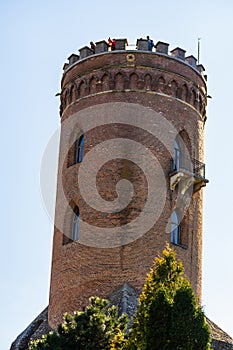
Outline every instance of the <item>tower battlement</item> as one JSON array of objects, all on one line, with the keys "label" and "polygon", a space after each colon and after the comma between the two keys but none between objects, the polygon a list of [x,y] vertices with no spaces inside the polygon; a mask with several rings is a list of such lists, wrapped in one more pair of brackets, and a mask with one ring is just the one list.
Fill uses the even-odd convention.
[{"label": "tower battlement", "polygon": [[111,50],[108,44],[105,40],[99,41],[95,43],[95,50],[88,46],[85,46],[79,49],[79,54],[72,53],[68,58],[68,63],[65,63],[63,67],[65,73],[71,66],[72,66],[78,62],[91,56],[95,56],[101,54],[105,54],[110,52],[125,51],[129,52],[133,51],[142,51],[149,52],[153,54],[165,55],[171,58],[177,59],[189,65],[203,75],[205,69],[202,64],[197,63],[197,59],[193,55],[187,56],[185,55],[186,51],[182,48],[178,47],[170,51],[170,56],[169,53],[169,44],[164,42],[159,41],[154,45],[154,49],[151,51],[148,50],[148,43],[147,39],[139,38],[136,42],[135,49],[131,49],[133,45],[128,45],[127,39],[116,39],[116,43],[115,50],[111,51]]},{"label": "tower battlement", "polygon": [[173,49],[169,56],[168,49],[169,44],[162,42],[157,42],[152,52],[147,50],[148,44],[146,39],[138,39],[136,49],[134,50],[128,50],[127,39],[116,39],[116,47],[114,51],[110,51],[107,42],[104,40],[96,43],[95,52],[89,47],[85,46],[79,50],[80,55],[73,54],[68,58],[69,62],[65,64],[61,85],[61,98],[60,113],[63,119],[66,118],[66,112],[69,107],[80,100],[92,95],[99,95],[100,102],[104,97],[100,95],[109,93],[113,91],[122,92],[136,91],[157,94],[164,94],[178,99],[190,105],[200,114],[204,122],[206,118],[207,90],[206,79],[203,65],[197,65],[197,59],[193,56],[185,56],[185,50],[178,48]]}]

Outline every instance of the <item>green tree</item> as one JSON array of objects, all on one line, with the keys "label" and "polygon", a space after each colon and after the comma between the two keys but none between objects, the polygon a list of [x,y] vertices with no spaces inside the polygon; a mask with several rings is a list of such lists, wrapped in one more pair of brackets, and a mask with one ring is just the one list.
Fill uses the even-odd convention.
[{"label": "green tree", "polygon": [[64,322],[58,326],[57,332],[51,332],[38,340],[32,341],[29,349],[32,350],[107,350],[122,349],[125,342],[125,338],[124,336],[128,320],[127,316],[125,315],[118,317],[118,311],[116,306],[109,307],[109,301],[95,297],[90,298],[90,303],[84,312],[76,312],[72,315],[67,313],[64,316]]},{"label": "green tree", "polygon": [[137,312],[125,349],[130,350],[204,350],[210,349],[209,345],[210,339],[209,329],[205,321],[205,317],[201,309],[198,305],[196,298],[189,282],[184,276],[184,271],[182,263],[177,261],[175,251],[171,249],[167,246],[163,253],[162,257],[156,258],[153,266],[148,275],[139,300],[139,306]]},{"label": "green tree", "polygon": [[203,350],[209,349],[209,344],[210,338],[208,325],[206,324],[204,315],[201,309],[197,306],[196,298],[192,289],[189,285],[186,285],[177,290],[174,300],[171,316],[172,316],[170,333],[172,341],[171,342],[174,349],[185,350],[187,349],[194,350],[205,349]]},{"label": "green tree", "polygon": [[184,271],[182,263],[177,261],[175,251],[171,249],[167,246],[163,253],[162,257],[156,258],[152,268],[151,268],[139,299],[139,306],[132,326],[128,336],[126,334],[127,316],[118,317],[118,311],[115,306],[109,307],[109,301],[95,297],[91,297],[89,305],[84,312],[75,312],[74,315],[64,314],[64,321],[58,328],[56,332],[51,332],[40,339],[31,343],[30,350],[141,350],[209,350],[210,334],[203,311],[198,305],[195,295],[188,280],[184,276]]}]

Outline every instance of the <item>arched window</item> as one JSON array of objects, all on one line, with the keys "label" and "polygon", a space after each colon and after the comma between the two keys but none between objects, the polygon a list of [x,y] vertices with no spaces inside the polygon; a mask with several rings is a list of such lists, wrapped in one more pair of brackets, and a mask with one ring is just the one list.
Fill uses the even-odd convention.
[{"label": "arched window", "polygon": [[79,139],[77,140],[76,149],[76,163],[79,163],[83,161],[84,155],[84,135],[81,135]]},{"label": "arched window", "polygon": [[176,139],[174,141],[174,167],[173,165],[174,169],[172,170],[176,170],[178,171],[180,169],[181,165],[181,150],[177,136]]},{"label": "arched window", "polygon": [[74,212],[72,220],[72,240],[74,241],[78,240],[79,231],[80,221],[80,215],[78,207],[77,206],[74,208]]},{"label": "arched window", "polygon": [[180,229],[178,215],[176,211],[177,210],[174,210],[171,216],[171,243],[176,244],[180,244]]}]

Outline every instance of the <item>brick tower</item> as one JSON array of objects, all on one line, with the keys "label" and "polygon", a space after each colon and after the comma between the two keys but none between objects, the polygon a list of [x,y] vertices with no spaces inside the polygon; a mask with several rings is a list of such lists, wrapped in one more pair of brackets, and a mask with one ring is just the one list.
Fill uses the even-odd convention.
[{"label": "brick tower", "polygon": [[[94,50],[86,46],[79,50],[80,55],[72,54],[65,65],[61,86],[61,137],[51,279],[49,310],[49,326],[54,327],[61,321],[63,313],[86,307],[89,296],[96,295],[108,298],[118,304],[121,297],[131,300],[139,294],[153,260],[168,242],[176,249],[178,258],[182,260],[185,270],[197,296],[201,301],[202,259],[202,189],[206,184],[203,150],[204,126],[206,118],[206,79],[203,66],[192,56],[186,57],[183,49],[177,48],[168,53],[168,43],[159,42],[149,52],[147,40],[138,38],[136,50],[127,50],[127,39],[117,39],[115,50],[111,51],[105,41],[97,42]],[[122,307],[127,311],[127,304]]]}]

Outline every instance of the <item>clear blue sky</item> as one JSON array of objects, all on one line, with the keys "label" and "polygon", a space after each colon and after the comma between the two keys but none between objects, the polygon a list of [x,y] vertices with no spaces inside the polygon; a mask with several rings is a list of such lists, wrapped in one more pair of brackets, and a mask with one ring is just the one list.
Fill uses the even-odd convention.
[{"label": "clear blue sky", "polygon": [[14,339],[48,304],[48,296],[50,275],[52,224],[44,209],[41,198],[40,181],[40,170],[42,157],[49,139],[59,124],[59,99],[53,96],[59,91],[63,64],[69,55],[92,40],[96,41],[113,37],[127,37],[129,42],[134,44],[137,38],[149,35],[157,42],[158,40],[170,43],[170,50],[178,46],[186,49],[187,53],[197,55],[197,38],[201,36],[201,61],[207,70],[209,93],[214,99],[209,100],[205,139],[205,160],[207,167],[207,176],[210,182],[204,192],[203,302],[205,313],[233,337],[233,250],[232,205],[233,191],[232,180],[233,168],[232,153],[233,147],[232,68],[233,46],[232,36],[233,30],[233,2],[229,0],[195,1],[174,0],[162,1],[149,0],[141,1],[128,1],[118,0],[115,4],[104,0],[95,1],[53,0],[30,1],[2,0],[0,4],[1,62],[0,66],[1,74],[1,136],[0,140],[1,164],[1,247],[0,263],[1,269],[0,346],[1,350],[7,350]]}]

